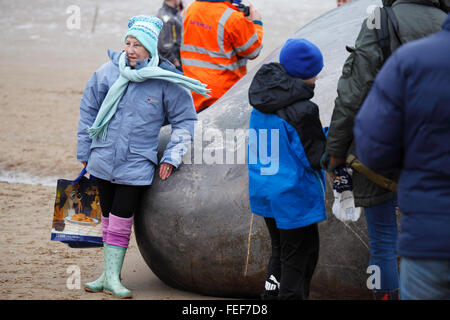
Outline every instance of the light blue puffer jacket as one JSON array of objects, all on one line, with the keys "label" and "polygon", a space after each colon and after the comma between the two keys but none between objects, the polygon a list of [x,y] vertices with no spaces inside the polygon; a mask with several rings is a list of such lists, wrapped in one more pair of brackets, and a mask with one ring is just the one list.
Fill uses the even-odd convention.
[{"label": "light blue puffer jacket", "polygon": [[[194,126],[197,116],[190,91],[179,85],[168,81],[152,79],[140,83],[130,82],[119,104],[116,112],[109,124],[106,140],[98,139],[90,140],[87,130],[93,123],[101,105],[109,89],[119,76],[118,62],[120,53],[108,50],[108,54],[111,60],[98,69],[92,76],[88,82],[81,100],[78,130],[77,160],[81,162],[88,161],[87,172],[95,176],[118,184],[133,185],[150,185],[153,179],[155,168],[158,164],[157,154],[158,136],[165,119],[169,121],[172,127],[171,139],[167,146],[160,162],[166,162],[178,167],[194,132]],[[174,66],[163,60],[159,67],[170,71],[177,72]],[[148,64],[148,59],[136,63],[136,69],[144,68]]]}]

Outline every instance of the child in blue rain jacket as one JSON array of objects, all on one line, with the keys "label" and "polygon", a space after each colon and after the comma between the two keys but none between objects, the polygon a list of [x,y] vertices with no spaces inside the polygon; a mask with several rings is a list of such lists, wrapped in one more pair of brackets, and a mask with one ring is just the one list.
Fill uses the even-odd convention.
[{"label": "child in blue rain jacket", "polygon": [[319,251],[319,236],[317,223],[326,219],[324,194],[325,190],[324,174],[320,166],[320,159],[325,149],[326,139],[320,120],[318,106],[309,100],[313,97],[316,77],[323,67],[323,57],[318,47],[304,39],[289,39],[282,48],[280,55],[280,63],[271,63],[263,65],[256,74],[249,89],[249,100],[253,108],[250,119],[249,150],[249,197],[252,212],[264,217],[271,238],[272,254],[269,262],[267,278],[262,299],[308,299],[310,282],[317,263]]}]

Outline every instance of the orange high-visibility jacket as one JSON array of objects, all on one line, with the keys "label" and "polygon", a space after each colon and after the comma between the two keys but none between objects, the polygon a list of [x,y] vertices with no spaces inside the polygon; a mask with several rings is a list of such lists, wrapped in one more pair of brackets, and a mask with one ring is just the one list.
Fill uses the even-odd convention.
[{"label": "orange high-visibility jacket", "polygon": [[211,88],[210,99],[193,92],[192,93],[196,110],[199,111],[211,105],[218,99],[242,77],[247,73],[246,63],[248,59],[253,59],[258,56],[262,48],[263,27],[260,21],[252,21],[248,19],[228,1],[196,0],[185,11],[183,39],[180,52],[183,70],[185,76],[197,79]]}]

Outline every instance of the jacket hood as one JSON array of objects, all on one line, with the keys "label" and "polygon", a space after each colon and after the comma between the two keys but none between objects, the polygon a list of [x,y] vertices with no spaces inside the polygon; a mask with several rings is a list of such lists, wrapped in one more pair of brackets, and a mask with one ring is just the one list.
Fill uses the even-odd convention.
[{"label": "jacket hood", "polygon": [[432,6],[440,8],[446,12],[448,12],[450,7],[450,0],[382,0],[383,4],[383,6],[391,6],[395,2],[412,3],[426,5]]},{"label": "jacket hood", "polygon": [[[114,65],[119,66],[119,59],[121,55],[124,51],[118,52],[108,49],[108,55]],[[142,60],[136,62],[135,70],[136,69],[138,70],[146,66],[150,60],[149,58]],[[128,57],[126,56],[125,55],[125,60],[127,65],[129,65]]]},{"label": "jacket hood", "polygon": [[450,14],[449,14],[446,19],[443,25],[443,29],[449,31],[450,31]]},{"label": "jacket hood", "polygon": [[[180,74],[184,74],[180,71],[168,60],[159,56],[159,67],[165,70]],[[119,66],[119,59],[122,52],[119,52],[108,49],[107,53],[109,57],[114,65]],[[139,67],[136,68],[139,69],[146,66],[144,65],[143,61],[141,62],[137,62],[143,64]]]},{"label": "jacket hood", "polygon": [[249,102],[254,108],[264,113],[274,113],[277,111],[298,101],[311,99],[314,95],[314,85],[307,84],[300,79],[289,75],[280,63],[270,63],[262,66],[255,75],[249,89]]},{"label": "jacket hood", "polygon": [[107,54],[108,52],[108,56],[115,65],[118,66],[119,58],[122,52],[119,52],[108,49]]},{"label": "jacket hood", "polygon": [[392,6],[392,4],[397,0],[382,0],[383,6],[385,7]]},{"label": "jacket hood", "polygon": [[447,13],[449,13],[450,11],[450,0],[440,0],[440,5],[441,9]]}]

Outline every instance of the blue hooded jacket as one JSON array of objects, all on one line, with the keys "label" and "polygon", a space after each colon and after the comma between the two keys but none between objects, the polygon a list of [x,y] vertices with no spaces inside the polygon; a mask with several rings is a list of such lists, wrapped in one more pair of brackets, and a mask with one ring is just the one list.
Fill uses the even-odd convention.
[{"label": "blue hooded jacket", "polygon": [[326,140],[319,117],[319,111],[317,105],[310,101],[314,94],[314,86],[309,85],[297,78],[291,77],[279,63],[271,63],[262,66],[255,76],[249,88],[249,100],[253,108],[250,119],[248,172],[249,176],[249,194],[250,206],[253,213],[266,217],[275,218],[276,224],[279,229],[295,229],[316,223],[326,219],[325,202],[324,198],[325,190],[324,174],[320,167],[320,158],[325,149]]},{"label": "blue hooded jacket", "polygon": [[[94,176],[119,184],[132,185],[151,185],[153,179],[155,168],[158,164],[157,154],[158,136],[166,118],[172,126],[171,139],[167,146],[160,162],[166,162],[178,167],[186,150],[193,136],[194,126],[197,116],[190,91],[179,85],[171,82],[157,79],[151,79],[140,83],[130,82],[108,127],[108,134],[106,140],[98,139],[90,140],[87,130],[93,123],[101,105],[109,89],[119,76],[118,63],[120,52],[107,51],[111,61],[107,62],[94,73],[88,82],[81,100],[78,130],[77,159],[82,162],[87,161],[87,171]],[[178,72],[173,65],[163,59],[159,67],[170,71]],[[136,63],[136,70],[147,65],[148,59]]]},{"label": "blue hooded jacket", "polygon": [[390,57],[381,70],[355,121],[354,133],[358,158],[371,169],[381,172],[391,168],[402,169],[398,185],[398,205],[402,213],[399,252],[402,256],[420,258],[450,258],[450,14],[441,31],[428,37],[405,44]]}]

